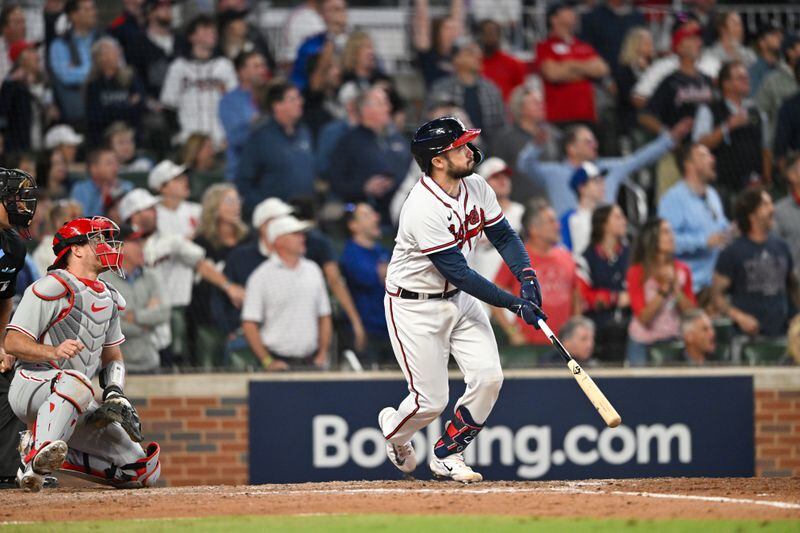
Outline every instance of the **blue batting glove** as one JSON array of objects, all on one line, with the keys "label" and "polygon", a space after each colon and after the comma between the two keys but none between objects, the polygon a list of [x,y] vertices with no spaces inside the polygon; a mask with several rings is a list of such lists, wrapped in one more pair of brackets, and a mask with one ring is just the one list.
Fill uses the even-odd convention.
[{"label": "blue batting glove", "polygon": [[534,303],[537,307],[541,308],[543,302],[542,301],[541,288],[534,269],[532,268],[527,268],[523,270],[521,278],[521,284],[520,297],[530,302]]},{"label": "blue batting glove", "polygon": [[538,325],[538,320],[541,319],[546,321],[548,317],[539,306],[527,300],[519,299],[515,304],[510,307],[510,310],[518,316],[522,317],[527,324],[533,326],[537,329],[540,329]]}]

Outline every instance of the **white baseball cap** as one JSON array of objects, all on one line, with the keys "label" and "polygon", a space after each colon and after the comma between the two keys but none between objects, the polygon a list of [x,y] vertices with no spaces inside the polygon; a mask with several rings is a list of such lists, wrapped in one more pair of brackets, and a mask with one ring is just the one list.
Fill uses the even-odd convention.
[{"label": "white baseball cap", "polygon": [[148,176],[148,186],[152,191],[157,192],[161,189],[162,186],[173,179],[185,174],[187,166],[178,165],[170,160],[164,160],[157,164],[150,172]]},{"label": "white baseball cap", "polygon": [[76,132],[71,126],[64,124],[51,127],[46,134],[44,140],[45,148],[51,150],[61,145],[77,145],[83,143],[84,137]]},{"label": "white baseball cap", "polygon": [[158,204],[158,199],[145,189],[141,188],[136,188],[127,193],[121,200],[118,208],[120,217],[122,222],[126,222],[135,214],[139,212],[153,207]]},{"label": "white baseball cap", "polygon": [[511,172],[509,167],[504,160],[498,157],[490,157],[478,166],[475,172],[486,179],[488,179],[498,173],[503,172],[510,174]]},{"label": "white baseball cap", "polygon": [[293,216],[289,215],[286,215],[273,220],[270,224],[267,230],[269,243],[272,244],[281,236],[294,233],[308,231],[313,225],[312,223],[299,220]]},{"label": "white baseball cap", "polygon": [[294,212],[294,208],[280,199],[275,197],[268,198],[259,203],[255,208],[252,217],[252,226],[257,229],[268,220],[292,214]]}]

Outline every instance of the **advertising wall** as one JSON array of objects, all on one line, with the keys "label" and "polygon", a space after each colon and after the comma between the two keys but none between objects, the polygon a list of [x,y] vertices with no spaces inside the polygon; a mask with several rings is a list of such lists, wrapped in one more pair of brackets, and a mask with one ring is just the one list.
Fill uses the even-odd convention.
[{"label": "advertising wall", "polygon": [[[494,411],[485,428],[465,453],[465,459],[488,479],[500,480],[569,479],[673,476],[754,476],[754,409],[753,378],[749,376],[653,377],[595,379],[623,417],[623,424],[614,430],[606,427],[572,378],[506,379]],[[249,475],[251,483],[267,483],[400,478],[400,474],[386,459],[383,438],[377,424],[377,414],[384,406],[396,406],[406,394],[406,382],[398,380],[370,381],[251,381],[249,395]],[[441,432],[448,412],[413,439],[420,465],[414,477],[428,479],[427,455]],[[464,390],[462,382],[450,381],[451,406]]]}]

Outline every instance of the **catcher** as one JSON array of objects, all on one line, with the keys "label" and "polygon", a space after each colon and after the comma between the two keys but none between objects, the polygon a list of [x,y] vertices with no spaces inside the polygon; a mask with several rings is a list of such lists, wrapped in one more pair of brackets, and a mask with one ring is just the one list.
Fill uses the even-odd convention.
[{"label": "catcher", "polygon": [[[59,469],[119,488],[153,486],[160,476],[159,445],[151,442],[144,451],[139,443],[142,439],[138,414],[124,395],[125,367],[119,346],[124,340],[120,325],[120,310],[124,310],[125,301],[114,288],[98,279],[100,272],[110,270],[123,277],[121,243],[118,239],[119,229],[115,223],[104,217],[76,219],[64,225],[54,236],[53,248],[56,258],[47,275],[28,287],[7,329],[5,350],[17,358],[16,373],[9,390],[9,403],[17,417],[33,426],[33,432],[24,434],[20,444],[24,467],[18,473],[19,487],[34,493],[42,488],[43,476]],[[103,392],[103,404],[97,405],[91,380],[97,373]]]}]

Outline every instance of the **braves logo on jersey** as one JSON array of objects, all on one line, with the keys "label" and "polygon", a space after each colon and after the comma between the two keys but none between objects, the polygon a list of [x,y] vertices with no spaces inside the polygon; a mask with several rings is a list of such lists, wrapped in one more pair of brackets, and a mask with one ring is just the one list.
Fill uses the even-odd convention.
[{"label": "braves logo on jersey", "polygon": [[463,224],[459,219],[459,226],[457,230],[455,224],[450,224],[448,229],[455,239],[458,247],[460,250],[467,244],[471,250],[474,245],[472,239],[479,238],[483,230],[485,222],[485,214],[483,209],[478,210],[477,206],[473,206],[471,211],[465,217]]}]

